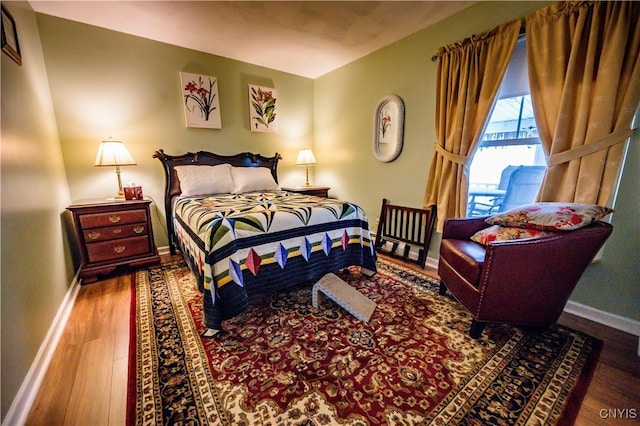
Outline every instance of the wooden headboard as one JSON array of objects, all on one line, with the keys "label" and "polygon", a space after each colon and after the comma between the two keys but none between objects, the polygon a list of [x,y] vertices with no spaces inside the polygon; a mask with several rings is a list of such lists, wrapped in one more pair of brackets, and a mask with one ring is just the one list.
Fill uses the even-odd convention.
[{"label": "wooden headboard", "polygon": [[185,165],[213,165],[228,164],[238,167],[265,167],[269,169],[276,182],[278,182],[277,173],[277,169],[278,161],[283,158],[277,153],[272,157],[265,157],[261,155],[247,152],[229,156],[221,155],[205,151],[191,152],[179,155],[167,155],[161,148],[153,154],[153,158],[158,158],[162,163],[165,174],[165,183],[164,204],[169,242],[171,253],[175,255],[175,249],[177,245],[174,234],[171,208],[172,209],[173,198],[179,196],[181,193],[180,183],[175,168],[176,166]]}]

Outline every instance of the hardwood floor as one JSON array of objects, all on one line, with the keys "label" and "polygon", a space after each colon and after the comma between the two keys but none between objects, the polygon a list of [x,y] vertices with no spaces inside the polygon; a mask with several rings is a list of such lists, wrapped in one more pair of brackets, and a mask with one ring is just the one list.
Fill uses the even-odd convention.
[{"label": "hardwood floor", "polygon": [[26,423],[32,425],[124,425],[126,418],[126,401],[131,287],[131,272],[81,287],[74,306]]},{"label": "hardwood floor", "polygon": [[[71,314],[28,418],[26,425],[125,425],[126,407],[131,282],[131,272],[83,286],[80,290]],[[607,425],[636,424],[640,418],[640,358],[636,354],[638,342],[637,337],[569,314],[563,314],[559,323],[584,332],[605,341],[598,366],[580,410],[576,425]],[[163,256],[163,261],[172,260],[167,256]],[[435,277],[435,271],[427,271]]]}]

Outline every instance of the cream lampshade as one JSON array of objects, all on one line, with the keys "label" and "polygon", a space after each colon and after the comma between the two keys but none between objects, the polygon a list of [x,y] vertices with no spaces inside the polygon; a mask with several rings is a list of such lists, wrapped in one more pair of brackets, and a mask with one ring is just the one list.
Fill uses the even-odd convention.
[{"label": "cream lampshade", "polygon": [[306,179],[305,186],[311,186],[309,179],[309,166],[317,163],[313,153],[310,149],[304,149],[299,151],[296,161],[296,165],[304,165],[306,168]]},{"label": "cream lampshade", "polygon": [[118,192],[115,198],[118,199],[124,199],[124,195],[123,190],[120,173],[120,166],[135,165],[137,164],[125,146],[121,141],[108,140],[101,142],[95,161],[94,166],[115,166],[118,183]]}]

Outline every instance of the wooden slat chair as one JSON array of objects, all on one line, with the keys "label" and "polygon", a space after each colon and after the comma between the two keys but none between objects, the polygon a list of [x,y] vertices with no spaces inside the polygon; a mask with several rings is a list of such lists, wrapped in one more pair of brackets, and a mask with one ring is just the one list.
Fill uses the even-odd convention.
[{"label": "wooden slat chair", "polygon": [[[383,199],[378,227],[376,233],[375,248],[377,252],[408,261],[414,262],[424,268],[426,261],[428,249],[435,221],[436,213],[435,205],[425,209],[407,207],[388,204],[387,199]],[[409,258],[411,247],[419,248],[417,259]],[[397,253],[400,245],[404,246],[401,254]]]}]

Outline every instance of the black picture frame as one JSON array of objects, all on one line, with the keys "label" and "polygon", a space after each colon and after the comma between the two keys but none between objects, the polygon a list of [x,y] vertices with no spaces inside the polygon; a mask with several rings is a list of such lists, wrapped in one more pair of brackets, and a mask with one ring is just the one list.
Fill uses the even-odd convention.
[{"label": "black picture frame", "polygon": [[15,21],[13,17],[7,9],[2,4],[1,9],[1,49],[18,64],[22,65],[21,55]]}]

